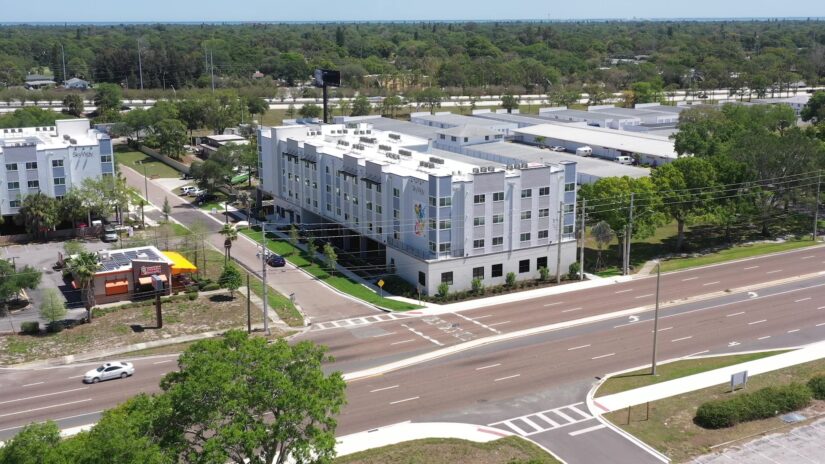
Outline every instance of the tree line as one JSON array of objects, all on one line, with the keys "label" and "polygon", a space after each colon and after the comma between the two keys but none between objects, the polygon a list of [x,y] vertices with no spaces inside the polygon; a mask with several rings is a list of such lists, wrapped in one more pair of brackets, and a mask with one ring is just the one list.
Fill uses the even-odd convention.
[{"label": "tree line", "polygon": [[[22,84],[26,73],[52,71],[57,81],[76,76],[95,82],[115,83],[129,89],[171,89],[250,86],[265,87],[272,96],[278,86],[293,86],[308,80],[315,67],[341,69],[344,87],[369,92],[384,93],[408,87],[438,87],[457,91],[510,88],[516,92],[557,91],[586,87],[614,92],[629,88],[635,83],[648,82],[665,89],[754,88],[769,92],[798,81],[820,82],[825,73],[825,38],[820,20],[772,21],[656,22],[613,21],[599,22],[571,22],[348,24],[146,25],[97,26],[91,25],[38,27],[11,24],[0,28],[0,88]],[[254,78],[256,70],[267,75],[263,78]],[[139,53],[143,71],[141,76],[138,64]],[[67,59],[64,73],[63,50]]]}]

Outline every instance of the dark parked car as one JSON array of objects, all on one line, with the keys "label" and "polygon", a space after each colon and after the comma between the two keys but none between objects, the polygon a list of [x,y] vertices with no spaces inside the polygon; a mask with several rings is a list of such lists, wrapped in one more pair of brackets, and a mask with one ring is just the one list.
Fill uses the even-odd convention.
[{"label": "dark parked car", "polygon": [[267,257],[267,264],[272,267],[284,267],[285,265],[285,259],[281,256],[276,254],[272,254]]}]

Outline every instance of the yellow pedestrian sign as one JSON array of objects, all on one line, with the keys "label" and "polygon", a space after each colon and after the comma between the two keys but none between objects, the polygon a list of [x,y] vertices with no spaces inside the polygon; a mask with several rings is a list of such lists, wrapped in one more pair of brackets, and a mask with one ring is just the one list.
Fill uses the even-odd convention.
[{"label": "yellow pedestrian sign", "polygon": [[378,286],[383,288],[383,287],[385,283],[383,280],[379,280],[377,283]]}]

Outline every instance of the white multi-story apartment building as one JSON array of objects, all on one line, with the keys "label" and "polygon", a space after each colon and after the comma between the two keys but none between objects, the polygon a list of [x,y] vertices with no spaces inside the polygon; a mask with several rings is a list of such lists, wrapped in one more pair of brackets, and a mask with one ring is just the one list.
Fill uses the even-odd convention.
[{"label": "white multi-story apartment building", "polygon": [[56,120],[55,126],[41,127],[0,129],[0,215],[7,216],[16,214],[24,196],[40,192],[58,198],[62,197],[68,189],[80,185],[84,179],[112,175],[114,171],[112,142],[107,134],[90,128],[89,119]]},{"label": "white multi-story apartment building", "polygon": [[434,294],[443,281],[453,290],[469,289],[473,279],[480,279],[485,286],[503,284],[508,273],[514,272],[518,279],[537,278],[542,266],[555,273],[559,249],[563,273],[575,259],[576,245],[574,234],[576,163],[548,164],[544,163],[498,164],[431,148],[431,141],[393,132],[376,131],[368,122],[316,126],[289,126],[259,129],[259,141],[262,190],[273,197],[276,215],[302,225],[321,225],[329,236],[331,227],[341,230],[332,240],[346,251],[384,253],[386,273],[395,273],[428,294]]}]

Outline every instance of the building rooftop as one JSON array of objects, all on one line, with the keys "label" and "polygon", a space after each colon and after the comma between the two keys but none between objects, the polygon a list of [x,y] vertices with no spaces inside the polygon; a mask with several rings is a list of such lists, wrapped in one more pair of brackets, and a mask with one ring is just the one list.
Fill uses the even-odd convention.
[{"label": "building rooftop", "polygon": [[498,133],[485,127],[467,125],[462,126],[458,126],[445,129],[441,129],[437,131],[440,134],[462,138],[467,137],[479,137],[500,135]]},{"label": "building rooftop", "polygon": [[405,134],[424,139],[437,139],[439,129],[410,122],[377,116],[358,116],[356,117],[335,117],[334,122],[339,124],[349,122],[367,122],[372,125],[377,130],[395,132]]},{"label": "building rooftop", "polygon": [[[514,114],[503,112],[491,112],[488,110],[481,110],[477,112],[474,112],[473,117],[500,121],[514,123],[522,127],[524,127],[548,123],[549,119],[540,117],[534,114]],[[558,121],[558,123],[570,123],[567,121]]]},{"label": "building rooftop", "polygon": [[636,104],[635,109],[639,110],[656,112],[669,113],[680,113],[692,107],[691,105],[682,105],[678,106],[655,104]]},{"label": "building rooftop", "polygon": [[663,137],[633,132],[599,128],[554,124],[541,125],[523,128],[515,131],[517,135],[542,136],[548,139],[556,139],[565,140],[583,145],[594,145],[617,150],[666,158],[678,158],[673,141]]},{"label": "building rooftop", "polygon": [[588,113],[605,114],[605,115],[616,116],[622,118],[628,118],[639,119],[647,117],[655,117],[672,116],[674,114],[657,111],[651,111],[646,108],[638,109],[632,108],[610,107],[608,108],[603,108],[588,110]]},{"label": "building rooftop", "polygon": [[113,250],[103,250],[98,252],[99,261],[101,268],[97,273],[123,272],[131,269],[133,260],[149,261],[173,265],[173,261],[168,258],[155,247],[150,246],[146,247],[141,247]]},{"label": "building rooftop", "polygon": [[507,142],[497,142],[493,143],[474,145],[468,148],[475,152],[488,153],[497,156],[510,158],[518,162],[558,163],[565,162],[577,162],[577,172],[601,178],[608,177],[620,177],[625,176],[636,178],[648,176],[650,171],[644,168],[626,165],[593,157],[584,157],[564,152],[556,152],[519,143]]},{"label": "building rooftop", "polygon": [[248,140],[242,136],[233,134],[221,134],[219,135],[212,135],[206,136],[206,138],[217,142],[233,142],[237,141],[239,142]]},{"label": "building rooftop", "polygon": [[0,130],[0,154],[3,147],[29,145],[37,145],[38,150],[61,149],[71,146],[88,146],[97,145],[98,141],[109,136],[90,128],[88,119],[65,119],[56,121],[55,126],[19,128],[9,128]]},{"label": "building rooftop", "polygon": [[426,112],[420,112],[418,113],[411,113],[410,117],[445,125],[450,125],[454,127],[461,126],[470,126],[493,127],[500,126],[503,130],[513,126],[504,122],[497,123],[493,121],[462,115],[445,112],[439,112],[435,114],[431,114]]},{"label": "building rooftop", "polygon": [[583,119],[595,121],[633,120],[638,122],[639,118],[635,116],[626,116],[615,114],[608,114],[604,113],[569,109],[542,109],[538,117],[545,119],[563,119],[567,118],[578,119]]}]

